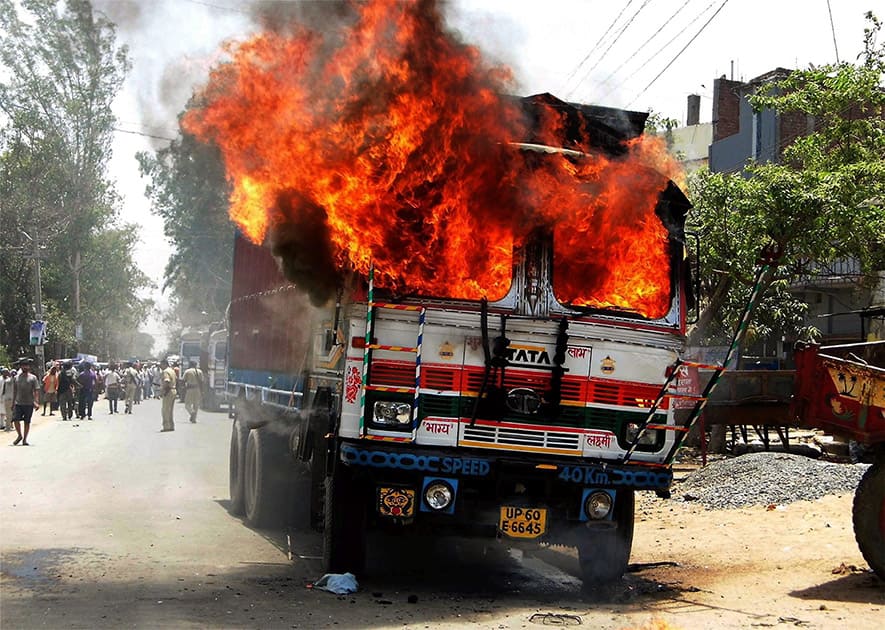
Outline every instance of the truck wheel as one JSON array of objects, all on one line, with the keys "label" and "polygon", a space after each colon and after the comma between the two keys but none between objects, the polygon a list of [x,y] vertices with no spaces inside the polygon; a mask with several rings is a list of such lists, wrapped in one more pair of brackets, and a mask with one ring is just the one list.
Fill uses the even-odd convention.
[{"label": "truck wheel", "polygon": [[364,499],[359,492],[351,471],[343,465],[339,465],[332,476],[325,478],[325,512],[323,536],[323,556],[325,571],[333,573],[351,572],[357,574],[362,572],[365,566],[366,536],[366,512]]},{"label": "truck wheel", "polygon": [[273,432],[267,426],[251,430],[246,443],[244,474],[244,499],[246,522],[256,528],[275,528],[283,525],[288,516],[289,485],[292,479],[293,467],[287,452],[288,444],[287,437]]},{"label": "truck wheel", "polygon": [[601,530],[587,529],[583,531],[577,546],[582,577],[585,588],[594,588],[620,579],[627,568],[632,546],[634,526],[634,492],[630,490],[618,490],[614,510],[614,519],[618,528]]},{"label": "truck wheel", "polygon": [[[295,463],[293,469],[294,473],[291,488],[292,495],[290,500],[291,512],[289,520],[290,526],[298,530],[306,530],[316,527],[313,503],[313,480],[309,457],[307,419],[301,419],[290,431],[288,439],[288,451]],[[320,506],[320,518],[322,518],[322,506]],[[320,478],[320,485],[324,481]],[[307,454],[303,451],[308,448]]]},{"label": "truck wheel", "polygon": [[249,430],[237,420],[233,420],[232,425],[229,462],[229,480],[230,502],[227,510],[233,515],[238,516],[244,514],[244,473],[246,446]]},{"label": "truck wheel", "polygon": [[861,552],[871,568],[880,578],[885,579],[885,455],[880,454],[873,465],[869,468],[862,478],[856,491],[853,504],[853,521],[855,537]]},{"label": "truck wheel", "polygon": [[310,456],[309,460],[310,482],[310,492],[309,499],[310,505],[311,527],[319,531],[324,527],[324,514],[326,490],[325,486],[326,472],[327,446],[324,429],[319,423],[313,422],[306,438],[310,441]]}]

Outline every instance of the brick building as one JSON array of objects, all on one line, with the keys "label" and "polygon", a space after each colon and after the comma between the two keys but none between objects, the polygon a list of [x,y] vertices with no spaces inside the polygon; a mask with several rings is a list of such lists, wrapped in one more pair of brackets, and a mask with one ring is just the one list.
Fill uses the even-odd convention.
[{"label": "brick building", "polygon": [[710,146],[709,161],[711,172],[730,172],[741,170],[748,159],[754,159],[760,162],[779,161],[783,149],[796,138],[813,130],[814,118],[796,113],[781,114],[772,110],[754,112],[746,96],[754,93],[763,85],[786,78],[791,71],[783,68],[777,68],[747,82],[728,80],[724,76],[714,81],[713,111],[712,115],[713,129],[713,140]]}]

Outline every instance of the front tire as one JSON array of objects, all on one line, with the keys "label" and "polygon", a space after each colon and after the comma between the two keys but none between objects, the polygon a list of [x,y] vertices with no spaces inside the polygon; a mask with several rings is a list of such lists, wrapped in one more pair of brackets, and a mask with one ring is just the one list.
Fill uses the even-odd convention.
[{"label": "front tire", "polygon": [[238,516],[243,515],[245,508],[244,500],[245,494],[245,484],[244,475],[246,447],[249,429],[243,426],[240,421],[235,419],[232,423],[231,440],[229,458],[229,482],[230,502],[227,510],[233,515]]},{"label": "front tire", "polygon": [[287,454],[288,442],[287,436],[274,433],[268,425],[249,432],[245,452],[244,481],[245,493],[244,500],[246,521],[250,526],[261,529],[281,527],[285,522],[289,512],[288,507],[289,487],[293,477],[293,463]]},{"label": "front tire", "polygon": [[853,522],[856,541],[864,558],[875,573],[885,581],[885,454],[880,453],[875,462],[867,471],[862,478],[855,493],[853,504]]},{"label": "front tire", "polygon": [[581,533],[581,537],[577,544],[580,567],[585,588],[593,588],[605,585],[620,579],[627,569],[633,541],[635,501],[634,490],[618,490],[615,503],[613,519],[617,527],[612,529],[600,530],[587,529]]},{"label": "front tire", "polygon": [[357,574],[364,570],[366,551],[366,509],[364,499],[360,494],[357,483],[351,470],[342,465],[336,465],[334,473],[325,479],[325,506],[323,540],[323,555],[325,570],[331,573],[351,572]]},{"label": "front tire", "polygon": [[328,418],[319,419],[311,419],[306,438],[309,443],[310,458],[309,456],[310,483],[309,504],[311,519],[311,526],[317,530],[321,530],[324,526],[325,492],[325,481],[327,468],[328,446],[326,435],[328,427]]}]

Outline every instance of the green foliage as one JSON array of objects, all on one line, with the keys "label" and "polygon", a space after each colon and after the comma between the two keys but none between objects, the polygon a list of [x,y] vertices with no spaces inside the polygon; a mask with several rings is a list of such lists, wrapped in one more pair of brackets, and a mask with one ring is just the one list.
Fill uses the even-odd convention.
[{"label": "green foliage", "polygon": [[163,219],[165,236],[171,241],[174,250],[165,270],[165,288],[170,290],[171,313],[168,324],[172,328],[222,321],[230,298],[234,228],[228,217],[228,199],[229,189],[220,155],[216,147],[201,143],[186,132],[166,147],[153,154],[141,153],[138,157],[142,174],[150,179],[146,192],[152,203],[152,211]]},{"label": "green foliage", "polygon": [[650,135],[666,135],[679,126],[679,121],[675,119],[666,117],[662,114],[653,110],[649,110],[648,116],[645,124],[644,133]]},{"label": "green foliage", "polygon": [[[0,27],[5,35],[0,41],[0,120],[4,125],[0,132],[0,250],[10,264],[0,266],[0,292],[5,296],[0,307],[0,343],[13,355],[27,350],[27,324],[35,315],[36,291],[33,254],[40,254],[43,309],[49,332],[47,355],[65,354],[78,350],[95,354],[107,353],[106,337],[116,332],[136,330],[151,304],[134,296],[150,282],[132,265],[134,227],[118,224],[118,198],[106,176],[114,125],[111,105],[129,68],[126,48],[116,45],[113,24],[93,12],[88,0],[0,0]],[[77,323],[83,323],[84,337],[81,343],[73,338]]]},{"label": "green foliage", "polygon": [[724,338],[732,331],[751,288],[755,261],[763,244],[775,243],[784,252],[780,267],[763,279],[764,299],[757,313],[752,333],[762,336],[776,330],[795,336],[815,334],[802,327],[805,305],[788,290],[792,282],[819,273],[837,261],[853,259],[859,262],[861,284],[871,285],[885,265],[885,95],[880,82],[885,74],[885,49],[875,41],[881,27],[875,17],[868,15],[870,26],[865,33],[865,50],[858,64],[842,63],[797,71],[749,98],[755,109],[773,108],[783,115],[814,116],[814,132],[790,139],[779,163],[749,163],[743,173],[722,174],[699,171],[689,179],[690,197],[695,205],[691,218],[703,235],[703,257],[706,274],[701,280],[707,300],[701,322],[692,334],[692,342]]}]

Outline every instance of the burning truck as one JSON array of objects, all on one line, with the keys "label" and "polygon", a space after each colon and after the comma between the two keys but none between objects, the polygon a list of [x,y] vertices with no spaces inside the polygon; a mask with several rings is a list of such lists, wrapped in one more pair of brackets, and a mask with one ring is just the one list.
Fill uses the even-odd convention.
[{"label": "burning truck", "polygon": [[307,520],[324,532],[324,560],[329,571],[362,571],[369,530],[499,538],[513,545],[550,543],[576,546],[586,583],[614,580],[625,572],[632,545],[635,491],[669,492],[672,460],[687,429],[675,423],[674,406],[686,321],[693,299],[684,225],[689,203],[672,180],[678,172],[659,144],[642,135],[646,114],[567,103],[546,94],[525,98],[502,96],[510,85],[507,70],[486,65],[477,49],[460,42],[444,28],[436,2],[400,3],[381,0],[350,6],[338,29],[279,28],[237,45],[183,121],[185,129],[219,146],[232,184],[231,217],[238,224],[230,314],[228,394],[235,402],[230,451],[231,510],[258,527]]}]

